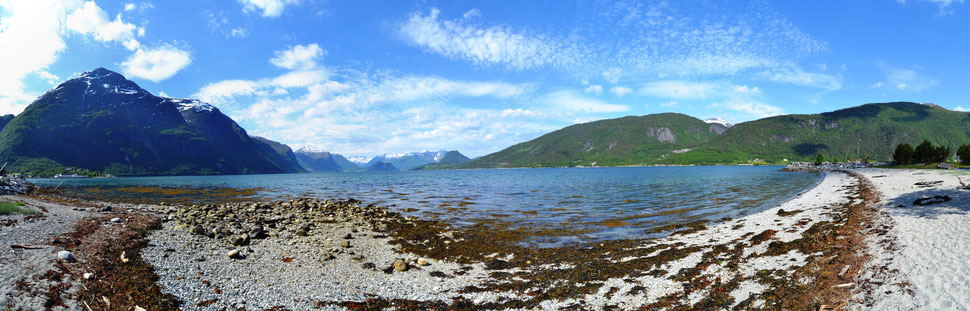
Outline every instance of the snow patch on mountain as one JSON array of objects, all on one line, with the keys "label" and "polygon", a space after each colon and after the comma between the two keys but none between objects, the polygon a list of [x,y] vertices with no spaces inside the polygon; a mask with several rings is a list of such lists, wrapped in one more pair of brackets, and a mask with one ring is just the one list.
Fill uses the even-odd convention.
[{"label": "snow patch on mountain", "polygon": [[355,156],[350,156],[345,158],[351,162],[358,164],[367,164],[372,158],[373,157]]},{"label": "snow patch on mountain", "polygon": [[209,112],[214,111],[215,107],[207,103],[194,99],[186,99],[166,98],[166,100],[170,101],[175,104],[180,111],[186,111],[191,109],[196,112]]}]

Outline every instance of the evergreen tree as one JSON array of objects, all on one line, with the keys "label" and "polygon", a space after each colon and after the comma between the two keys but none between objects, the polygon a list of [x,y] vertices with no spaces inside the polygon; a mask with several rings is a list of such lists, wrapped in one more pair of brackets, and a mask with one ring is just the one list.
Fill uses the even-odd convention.
[{"label": "evergreen tree", "polygon": [[821,165],[824,161],[824,157],[822,153],[821,152],[817,154],[815,162],[815,165]]},{"label": "evergreen tree", "polygon": [[913,163],[914,151],[913,147],[908,144],[902,143],[897,146],[893,156],[893,161],[895,165],[903,165]]},{"label": "evergreen tree", "polygon": [[932,143],[927,140],[925,140],[915,148],[912,160],[913,163],[928,163],[934,161],[936,151],[933,146]]}]

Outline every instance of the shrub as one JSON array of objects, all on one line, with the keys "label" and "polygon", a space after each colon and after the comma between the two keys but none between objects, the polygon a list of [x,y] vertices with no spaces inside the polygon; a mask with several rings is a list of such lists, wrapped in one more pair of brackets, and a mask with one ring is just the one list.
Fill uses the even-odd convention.
[{"label": "shrub", "polygon": [[821,165],[824,161],[824,157],[822,153],[818,153],[815,160],[815,165]]}]

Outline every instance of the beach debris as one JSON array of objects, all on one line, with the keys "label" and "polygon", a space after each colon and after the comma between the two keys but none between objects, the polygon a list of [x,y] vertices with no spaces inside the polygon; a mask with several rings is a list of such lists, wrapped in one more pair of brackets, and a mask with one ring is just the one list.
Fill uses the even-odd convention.
[{"label": "beach debris", "polygon": [[134,311],[145,311],[147,310],[141,307],[136,305],[134,309]]},{"label": "beach debris", "polygon": [[120,256],[120,261],[121,259],[122,263],[128,263],[130,260],[126,257],[126,253],[127,252],[123,251]]},{"label": "beach debris", "polygon": [[401,272],[407,271],[409,267],[407,263],[402,259],[397,259],[393,264],[394,269]]},{"label": "beach debris", "polygon": [[14,244],[10,246],[10,247],[14,249],[42,249],[42,247],[29,245],[25,244]]},{"label": "beach debris", "polygon": [[830,305],[821,305],[818,310],[821,311],[835,311],[839,310],[847,304],[847,303],[844,302],[836,306]]},{"label": "beach debris", "polygon": [[918,182],[913,185],[917,187],[918,188],[931,188],[943,183],[943,181],[926,181],[924,182]]},{"label": "beach debris", "polygon": [[848,282],[850,283],[846,283],[835,285],[834,284],[833,288],[844,288],[856,286],[854,282]]},{"label": "beach debris", "polygon": [[912,204],[921,206],[947,202],[952,198],[946,195],[941,196],[937,195],[932,197],[925,197],[915,200]]},{"label": "beach debris", "polygon": [[109,221],[112,223],[121,223],[121,218],[119,218],[115,217],[117,218],[113,218]]},{"label": "beach debris", "polygon": [[109,299],[105,296],[101,296],[102,300],[105,304],[106,305],[105,310],[106,310],[110,309],[111,303]]},{"label": "beach debris", "polygon": [[427,260],[423,258],[419,258],[416,263],[420,266],[428,266],[430,264]]},{"label": "beach debris", "polygon": [[851,265],[845,265],[845,266],[841,271],[839,274],[839,276],[843,276],[851,267]]},{"label": "beach debris", "polygon": [[85,273],[84,272],[83,277],[84,279],[89,281],[94,279],[94,274],[89,272]]},{"label": "beach debris", "polygon": [[958,180],[961,185],[959,188],[959,189],[970,190],[970,183],[964,181],[958,176],[957,175]]},{"label": "beach debris", "polygon": [[62,250],[57,253],[57,258],[68,262],[72,262],[76,261],[75,257],[74,256],[70,251]]}]

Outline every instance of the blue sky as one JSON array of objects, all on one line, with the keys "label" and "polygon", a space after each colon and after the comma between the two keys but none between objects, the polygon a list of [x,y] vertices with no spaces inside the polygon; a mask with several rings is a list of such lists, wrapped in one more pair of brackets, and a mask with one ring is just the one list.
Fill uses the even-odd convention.
[{"label": "blue sky", "polygon": [[121,72],[147,90],[164,96],[198,98],[213,104],[254,134],[284,142],[295,148],[306,145],[347,155],[366,155],[455,148],[470,156],[484,155],[568,125],[606,118],[675,111],[701,118],[719,117],[736,123],[778,114],[823,112],[873,102],[900,101],[931,102],[956,111],[970,109],[970,9],[962,0],[846,1],[334,1],[291,0],[93,1],[0,0],[0,113],[18,113],[44,91],[87,70],[102,67]]}]

